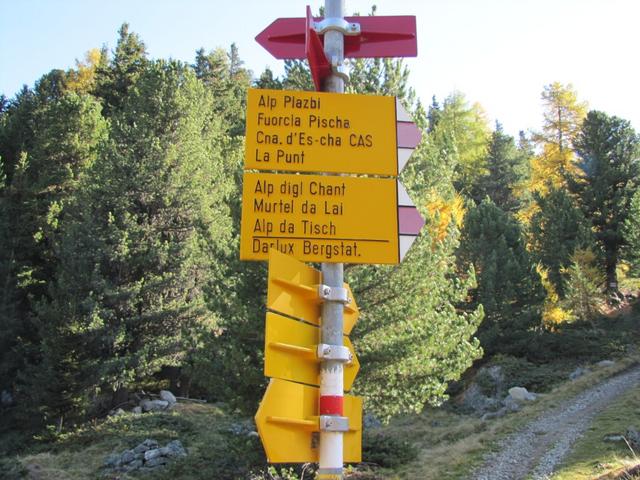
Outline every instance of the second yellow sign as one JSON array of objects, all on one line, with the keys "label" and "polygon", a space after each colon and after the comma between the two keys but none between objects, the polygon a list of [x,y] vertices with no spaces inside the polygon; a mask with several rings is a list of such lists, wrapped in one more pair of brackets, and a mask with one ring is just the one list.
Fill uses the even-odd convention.
[{"label": "second yellow sign", "polygon": [[267,260],[271,247],[302,261],[319,262],[371,263],[396,264],[399,258],[398,243],[397,184],[395,179],[380,178],[284,174],[244,173],[241,230],[240,258],[244,260]]}]

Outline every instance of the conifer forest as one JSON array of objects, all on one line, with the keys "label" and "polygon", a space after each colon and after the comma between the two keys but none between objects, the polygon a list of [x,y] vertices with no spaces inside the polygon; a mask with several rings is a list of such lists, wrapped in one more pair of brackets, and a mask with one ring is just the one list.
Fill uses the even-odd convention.
[{"label": "conifer forest", "polygon": [[[1,406],[0,434],[17,431],[55,435],[105,414],[136,392],[168,389],[178,396],[223,403],[235,411],[253,416],[268,380],[262,374],[267,264],[239,260],[239,244],[246,101],[248,88],[314,90],[307,62],[287,60],[283,76],[248,70],[236,47],[196,50],[192,63],[150,58],[142,38],[123,23],[113,49],[90,49],[73,69],[49,71],[11,98],[0,96],[0,390],[8,400]],[[535,131],[521,131],[517,139],[506,133],[499,122],[489,123],[483,107],[456,90],[445,98],[418,99],[409,84],[410,71],[401,59],[350,60],[349,93],[396,96],[423,132],[422,141],[400,177],[427,223],[403,262],[395,266],[345,265],[345,277],[358,301],[361,316],[351,336],[362,367],[353,391],[364,398],[365,411],[384,421],[445,402],[465,370],[500,355],[535,363],[583,354],[600,336],[593,322],[604,311],[629,302],[638,293],[640,273],[640,139],[630,122],[610,112],[592,110],[572,85],[556,82],[539,86],[544,112]]]}]

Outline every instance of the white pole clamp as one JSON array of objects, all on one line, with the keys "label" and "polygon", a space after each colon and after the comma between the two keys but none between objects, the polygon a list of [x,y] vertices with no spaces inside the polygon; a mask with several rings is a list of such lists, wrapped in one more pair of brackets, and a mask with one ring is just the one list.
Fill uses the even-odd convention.
[{"label": "white pole clamp", "polygon": [[343,362],[350,365],[353,361],[353,356],[348,347],[344,346],[322,344],[322,343],[317,346],[317,357],[322,360],[334,360]]},{"label": "white pole clamp", "polygon": [[321,415],[319,418],[319,426],[321,431],[334,432],[349,432],[349,421],[348,417],[327,415]]},{"label": "white pole clamp", "polygon": [[332,287],[325,285],[318,285],[318,297],[324,301],[335,302],[346,304],[352,303],[348,295],[348,290],[343,287]]},{"label": "white pole clamp", "polygon": [[359,23],[354,23],[346,21],[344,18],[325,18],[318,22],[314,22],[313,25],[314,29],[319,35],[324,33],[329,30],[334,30],[340,32],[344,35],[359,35],[361,32],[361,27]]}]

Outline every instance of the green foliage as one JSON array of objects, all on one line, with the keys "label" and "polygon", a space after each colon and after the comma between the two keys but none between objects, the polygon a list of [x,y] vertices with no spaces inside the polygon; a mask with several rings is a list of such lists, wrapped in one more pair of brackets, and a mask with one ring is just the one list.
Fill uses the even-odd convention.
[{"label": "green foliage", "polygon": [[408,463],[416,458],[418,453],[417,447],[405,439],[401,439],[394,436],[382,433],[365,431],[363,435],[362,444],[362,458],[364,462],[375,464],[382,467],[393,468]]},{"label": "green foliage", "polygon": [[34,402],[46,398],[45,418],[82,414],[100,398],[109,397],[168,366],[188,369],[194,364],[204,337],[212,335],[216,328],[216,314],[206,308],[207,285],[214,285],[221,272],[215,265],[216,252],[226,250],[231,230],[228,211],[224,201],[230,190],[229,180],[225,177],[219,139],[221,129],[214,116],[212,100],[191,70],[177,63],[156,62],[148,65],[122,100],[121,109],[113,115],[110,140],[81,184],[62,238],[57,246],[62,262],[50,287],[52,300],[43,304],[39,312],[43,360],[30,376]]},{"label": "green foliage", "polygon": [[565,288],[566,296],[564,304],[571,313],[574,318],[584,321],[590,321],[594,319],[598,312],[603,300],[603,286],[605,279],[598,266],[595,262],[595,256],[588,250],[578,250],[571,258],[572,264],[563,271],[566,275],[566,279]]},{"label": "green foliage", "polygon": [[515,194],[515,188],[521,180],[522,164],[523,157],[518,153],[513,137],[504,133],[501,125],[497,123],[489,143],[485,160],[486,170],[485,174],[476,179],[476,183],[473,187],[473,196],[478,204],[486,197],[490,198],[498,207],[507,212],[514,213],[520,204]]},{"label": "green foliage", "polygon": [[479,205],[469,210],[466,216],[459,251],[459,259],[463,265],[470,263],[474,266],[477,277],[477,285],[468,304],[472,309],[482,304],[485,314],[485,318],[478,331],[478,336],[485,351],[491,353],[501,352],[508,353],[525,352],[529,343],[529,338],[541,325],[541,305],[544,298],[544,291],[533,262],[525,248],[518,223],[489,200],[486,200]]},{"label": "green foliage", "polygon": [[213,94],[214,106],[215,113],[221,116],[223,120],[222,124],[227,130],[231,136],[236,136],[244,133],[244,120],[246,105],[246,96],[250,81],[250,72],[242,67],[243,63],[240,59],[236,45],[232,44],[228,53],[220,48],[207,53],[201,48],[196,53],[196,59],[193,68],[198,79],[202,81]]},{"label": "green foliage", "polygon": [[458,191],[468,193],[481,177],[487,173],[486,168],[487,148],[491,135],[485,113],[479,104],[469,105],[463,94],[459,92],[454,92],[445,99],[440,117],[437,124],[436,131],[440,130],[445,135],[450,138],[451,155],[455,155],[455,174],[454,183]]},{"label": "green foliage", "polygon": [[583,214],[564,189],[556,189],[550,186],[549,191],[545,197],[535,192],[534,196],[538,209],[531,219],[529,232],[531,249],[536,260],[540,261],[549,273],[549,279],[553,284],[560,298],[564,298],[568,274],[565,269],[571,264],[571,257],[578,248],[588,247],[593,242],[588,223]]},{"label": "green foliage", "polygon": [[113,112],[119,110],[126,95],[148,63],[147,53],[145,45],[137,34],[129,32],[129,23],[123,23],[118,31],[119,37],[112,57],[109,61],[106,50],[102,56],[102,61],[96,69],[96,87],[95,94],[103,99],[105,115],[110,117]]},{"label": "green foliage", "polygon": [[631,200],[626,220],[624,221],[622,234],[625,241],[622,254],[625,261],[628,262],[631,268],[631,273],[640,277],[640,188],[638,188],[634,194]]},{"label": "green foliage", "polygon": [[15,458],[8,457],[4,458],[0,458],[0,474],[4,480],[19,480],[25,478],[28,472],[26,468],[17,460]]},{"label": "green foliage", "polygon": [[[457,243],[458,232],[454,222],[445,221],[444,233],[441,238],[433,227],[439,224],[438,216],[429,216],[429,222],[401,264],[394,267],[370,266],[355,266],[347,268],[346,275],[361,308],[361,316],[353,335],[362,367],[354,389],[366,397],[368,409],[383,418],[406,412],[420,412],[426,403],[436,404],[444,400],[447,383],[457,378],[482,352],[473,335],[482,317],[480,308],[461,315],[454,306],[465,298],[474,280],[472,274],[463,279],[456,278],[453,252]],[[446,151],[435,141],[415,152],[402,180],[425,216],[428,196],[435,194],[449,200],[453,194],[452,176],[446,176],[449,170],[429,168],[449,162]],[[366,70],[367,63],[356,63],[356,80],[354,89],[363,88],[368,93],[395,94],[408,108],[412,102],[412,94],[406,83],[406,70],[401,61],[373,63],[373,70]],[[425,113],[418,108],[416,115],[417,125],[426,126]],[[433,134],[438,140],[443,137]]]},{"label": "green foliage", "polygon": [[623,231],[625,222],[629,217],[631,199],[640,182],[640,164],[638,160],[640,142],[635,132],[628,121],[596,111],[591,111],[587,115],[579,135],[574,143],[579,158],[577,175],[569,178],[569,187],[578,197],[584,213],[591,221],[598,246],[603,251],[605,269],[607,277],[607,290],[612,297],[616,297],[618,293],[617,267],[621,248],[625,242]]}]

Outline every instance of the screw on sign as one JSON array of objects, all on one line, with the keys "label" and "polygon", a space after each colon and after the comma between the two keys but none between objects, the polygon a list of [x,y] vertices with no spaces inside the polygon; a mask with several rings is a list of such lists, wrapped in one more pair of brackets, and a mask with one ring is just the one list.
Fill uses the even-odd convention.
[{"label": "screw on sign", "polygon": [[[265,349],[265,373],[272,377],[255,419],[269,462],[319,462],[318,479],[342,479],[344,461],[359,461],[361,446],[361,399],[344,394],[345,386],[350,387],[357,370],[357,359],[347,335],[357,317],[357,307],[343,277],[343,263],[399,263],[425,222],[396,178],[420,139],[420,133],[406,114],[392,99],[368,100],[388,107],[368,107],[377,114],[357,115],[368,108],[354,106],[365,98],[338,94],[334,113],[320,112],[336,99],[319,93],[261,91],[248,94],[245,169],[267,170],[271,173],[244,172],[241,241],[241,259],[270,260],[268,308],[312,324],[268,313]],[[277,19],[255,38],[278,59],[308,59],[316,90],[343,94],[348,75],[344,68],[344,58],[417,56],[416,23],[415,16],[379,17],[344,17],[344,0],[325,0],[325,18],[314,18],[308,6],[305,17]],[[278,250],[301,260],[322,262],[321,273],[282,255]],[[363,223],[360,210],[375,203],[377,218]],[[312,175],[308,172],[377,175],[373,177],[344,177]],[[357,160],[361,150],[371,162]],[[305,99],[311,111],[304,111],[305,95],[317,96]],[[331,158],[338,158],[338,166],[331,166]]]}]

